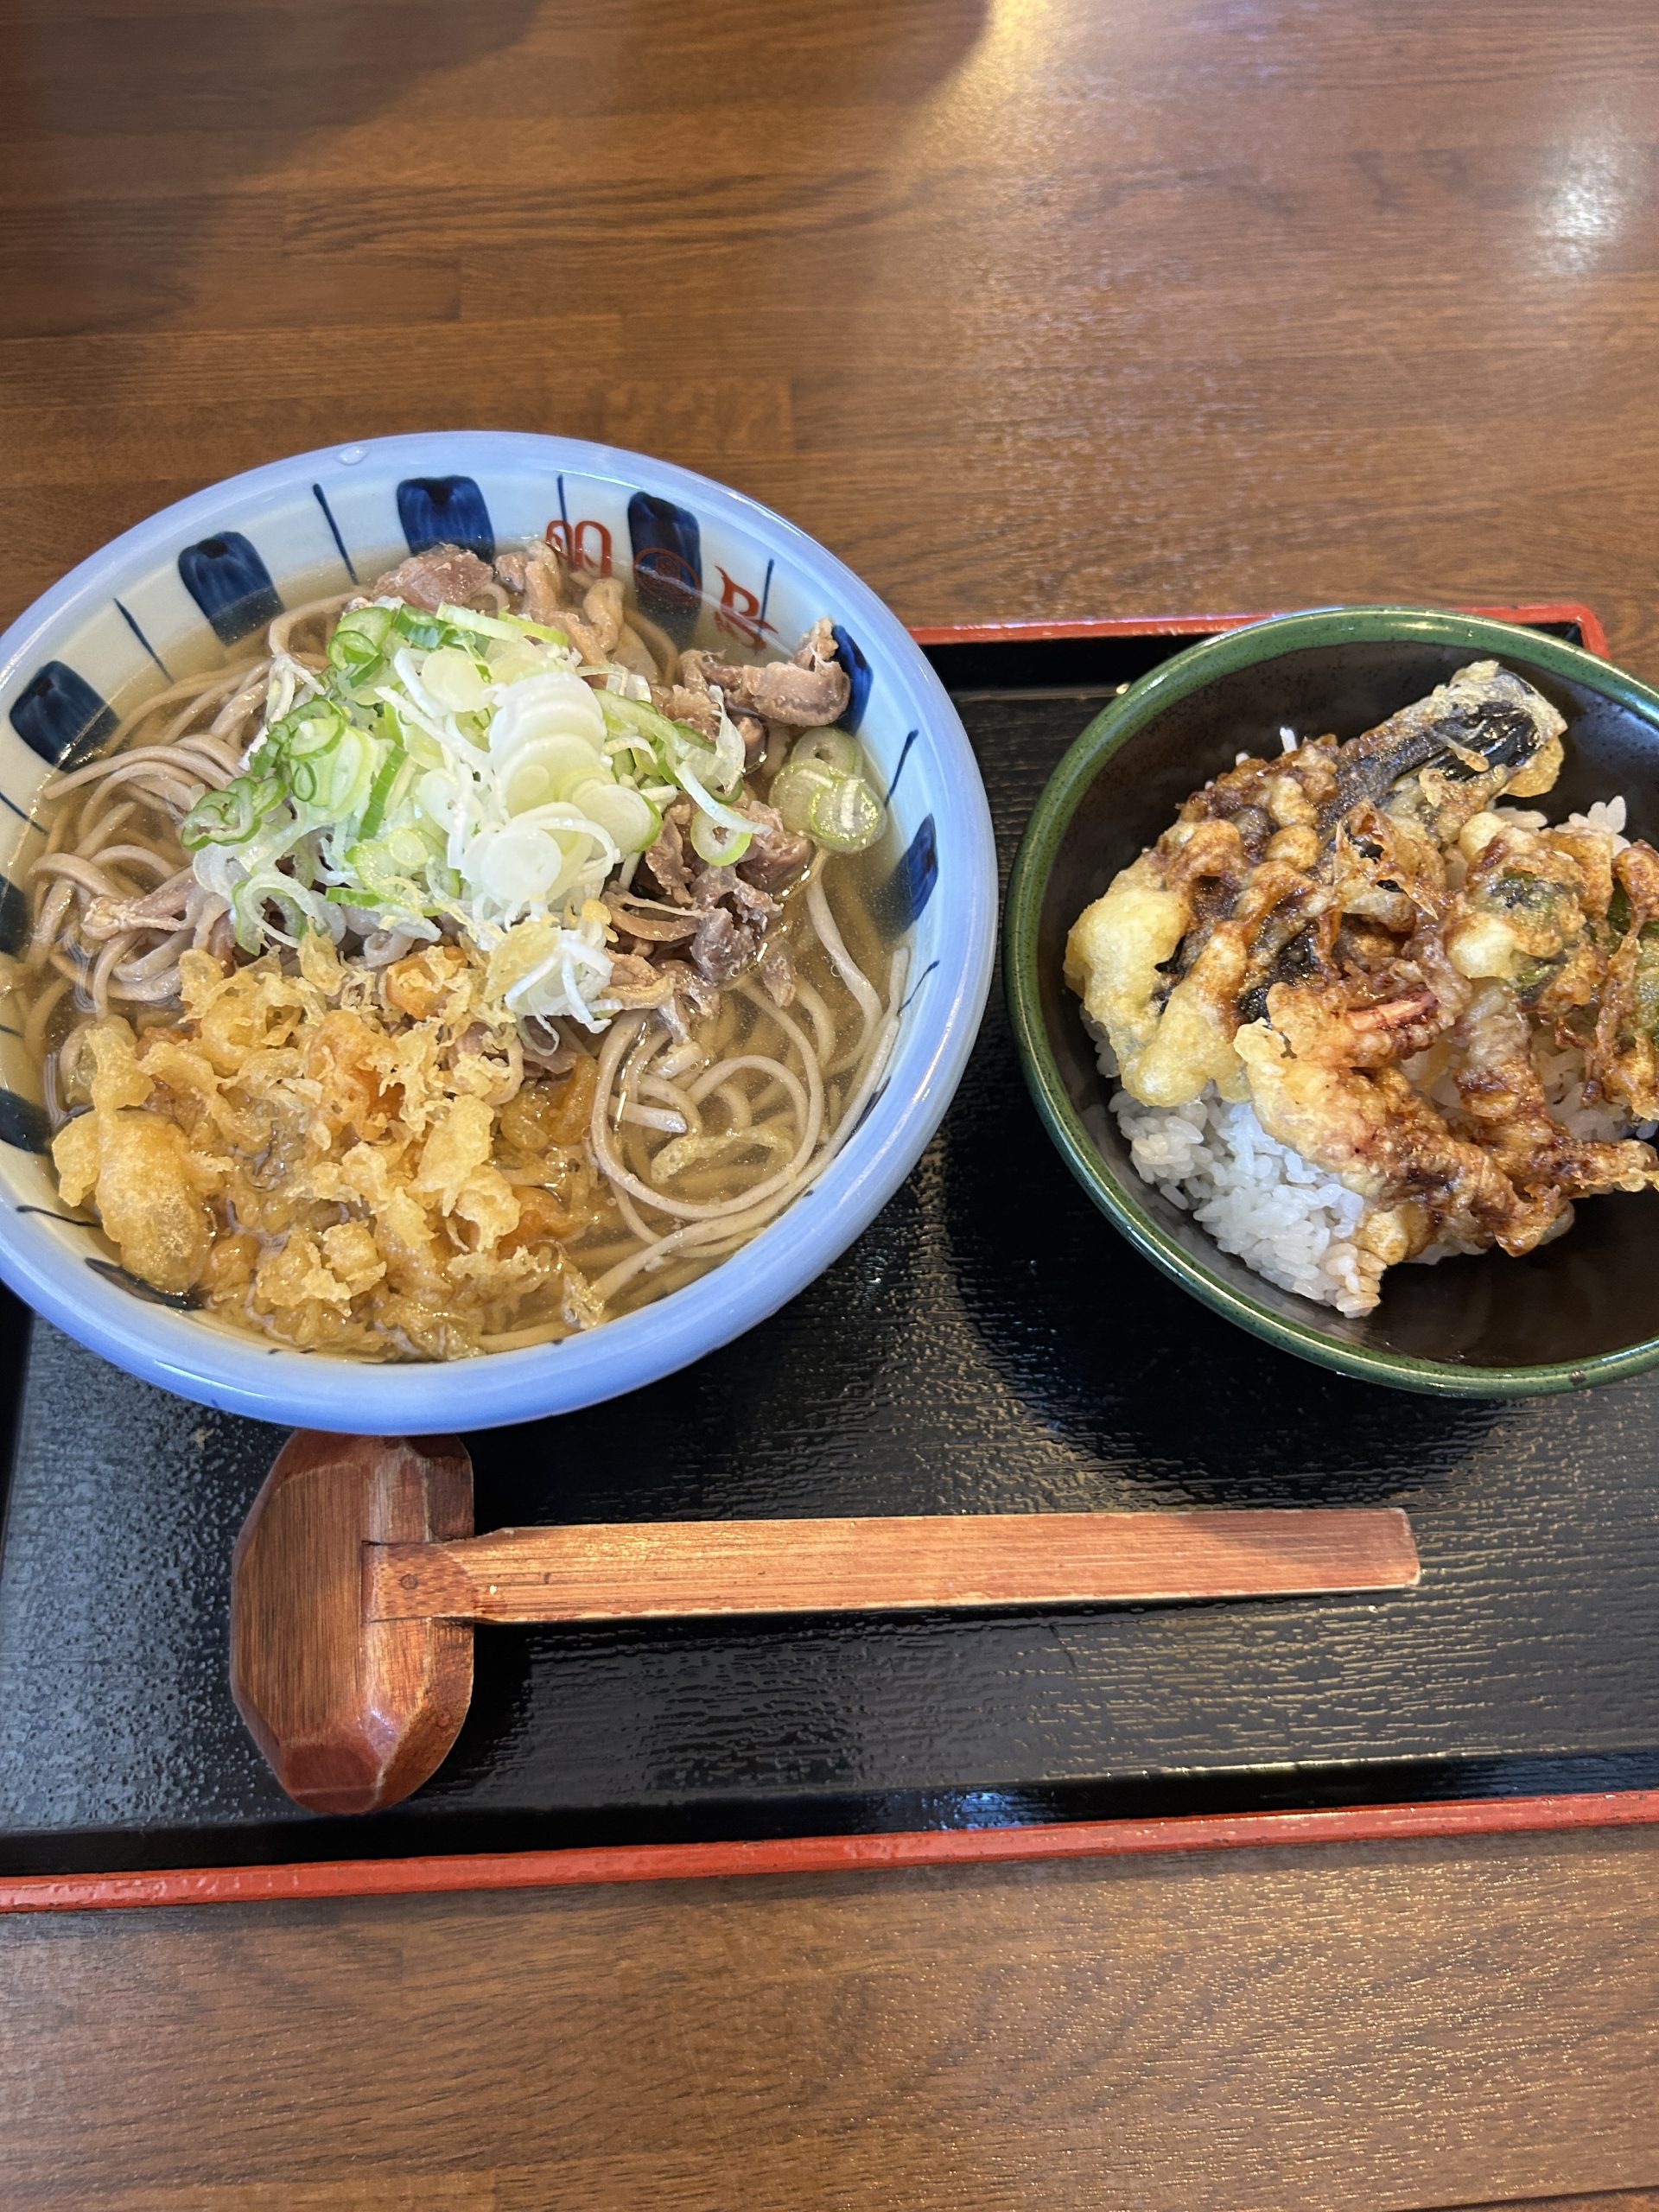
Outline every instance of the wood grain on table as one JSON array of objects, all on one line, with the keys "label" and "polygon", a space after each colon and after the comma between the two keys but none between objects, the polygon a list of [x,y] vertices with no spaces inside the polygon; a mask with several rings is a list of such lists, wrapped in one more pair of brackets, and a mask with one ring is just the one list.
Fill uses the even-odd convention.
[{"label": "wood grain on table", "polygon": [[468,2212],[672,2207],[675,2212],[791,2212],[804,2205],[910,2212],[1074,2212],[1436,2206],[1652,2181],[1659,2034],[1652,1921],[1659,1834],[1629,1830],[1563,1839],[1229,1853],[1064,1866],[654,1885],[359,1905],[282,1905],[15,1920],[0,1926],[0,2164],[8,2207],[440,2206]]},{"label": "wood grain on table", "polygon": [[1652,404],[1659,29],[1647,0],[865,0],[826,15],[739,1],[453,6],[434,0],[3,0],[9,106],[0,147],[1,614],[8,615],[116,529],[208,480],[313,443],[442,425],[497,425],[607,437],[709,470],[785,508],[918,621],[1281,605],[1375,594],[1475,601],[1583,595],[1603,608],[1617,651],[1659,673],[1650,560],[1659,416]]},{"label": "wood grain on table", "polygon": [[[1659,26],[1648,0],[866,0],[831,11],[586,0],[0,0],[0,619],[122,527],[209,480],[304,447],[430,426],[496,425],[603,436],[709,470],[779,505],[849,559],[912,621],[1270,607],[1338,598],[1585,598],[1604,613],[1616,656],[1659,677],[1654,547],[1659,517]],[[7,2205],[204,2208],[981,2208],[1430,2207],[1659,2183],[1659,1835],[1633,1832],[936,1873],[16,1921],[0,1930],[0,2169]]]}]

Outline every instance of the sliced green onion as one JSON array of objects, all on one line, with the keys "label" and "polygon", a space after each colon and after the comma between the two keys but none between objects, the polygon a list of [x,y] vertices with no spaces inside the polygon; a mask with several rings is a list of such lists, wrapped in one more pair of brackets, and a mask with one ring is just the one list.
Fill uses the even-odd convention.
[{"label": "sliced green onion", "polygon": [[628,787],[595,779],[583,783],[569,794],[570,801],[613,838],[622,855],[642,852],[650,847],[660,831],[661,817],[656,808],[638,791]]},{"label": "sliced green onion", "polygon": [[365,732],[349,725],[327,759],[327,778],[322,792],[321,805],[333,821],[340,823],[359,816],[366,805],[382,757],[380,746]]},{"label": "sliced green onion", "polygon": [[[687,791],[700,805],[701,849],[727,862],[747,850],[753,823],[722,800],[723,756],[741,756],[741,733],[728,727],[716,748],[645,701],[607,693],[608,716],[593,690],[550,651],[566,641],[556,627],[447,605],[436,612],[389,603],[356,609],[334,627],[322,680],[261,733],[248,770],[224,790],[205,794],[185,825],[189,849],[226,848],[198,861],[203,881],[231,899],[238,942],[250,951],[331,925],[340,907],[372,912],[389,927],[418,916],[450,915],[464,927],[500,925],[524,895],[556,910],[594,892],[659,836],[663,807]],[[529,659],[527,695],[499,682],[498,667]]]},{"label": "sliced green onion", "polygon": [[709,864],[718,866],[734,864],[743,857],[752,841],[752,829],[732,830],[711,819],[700,810],[693,815],[690,832],[690,843],[699,857]]},{"label": "sliced green onion", "polygon": [[438,610],[439,618],[457,630],[500,640],[516,640],[529,637],[561,646],[568,646],[570,639],[564,630],[515,615],[491,616],[446,602]]},{"label": "sliced green onion", "polygon": [[372,838],[378,833],[384,819],[393,787],[399,775],[409,764],[397,751],[389,751],[375,775],[363,813],[360,827],[363,836]]},{"label": "sliced green onion", "polygon": [[348,902],[387,905],[414,912],[424,912],[429,903],[425,891],[415,880],[415,870],[424,868],[431,851],[419,835],[404,830],[382,839],[359,840],[348,849],[344,861],[354,878],[359,897]]},{"label": "sliced green onion", "polygon": [[660,766],[655,752],[644,738],[637,736],[608,737],[606,741],[606,751],[613,761],[621,755],[629,754],[642,764],[646,772],[660,772]]},{"label": "sliced green onion", "polygon": [[420,669],[422,688],[442,707],[461,715],[474,712],[484,704],[488,673],[471,650],[445,645],[429,654]]},{"label": "sliced green onion", "polygon": [[601,773],[603,765],[592,745],[584,738],[569,733],[530,738],[511,753],[499,772],[505,810],[515,815],[531,806],[569,798],[578,785],[594,779],[608,782]]},{"label": "sliced green onion", "polygon": [[281,780],[271,775],[256,777],[245,773],[221,788],[207,791],[184,817],[179,834],[183,849],[193,853],[211,843],[236,845],[245,842],[283,802],[285,795]]},{"label": "sliced green onion", "polygon": [[723,798],[732,796],[721,772],[721,765],[717,755],[708,748],[699,746],[684,746],[671,756],[668,764],[669,772],[677,778],[682,767],[689,770],[699,784],[716,791]]},{"label": "sliced green onion", "polygon": [[406,871],[423,867],[431,855],[431,848],[427,839],[417,828],[405,823],[392,829],[381,842],[390,858]]},{"label": "sliced green onion", "polygon": [[454,625],[427,610],[403,604],[392,614],[391,636],[419,649],[429,651],[449,645],[465,645],[464,634]]},{"label": "sliced green onion", "polygon": [[510,643],[488,642],[484,645],[491,680],[499,684],[509,684],[527,676],[546,671],[546,658],[529,639],[518,639]]},{"label": "sliced green onion", "polygon": [[749,818],[712,796],[689,766],[682,762],[674,764],[673,771],[681,785],[710,820],[731,830],[752,830],[753,825]]},{"label": "sliced green onion", "polygon": [[844,854],[862,851],[876,842],[884,826],[885,809],[868,785],[858,775],[840,776],[834,785],[816,793],[810,804],[806,832],[818,843],[830,850]]},{"label": "sliced green onion", "polygon": [[269,728],[258,749],[261,755],[268,751],[289,761],[296,761],[324,752],[334,745],[348,727],[345,714],[334,702],[325,697],[305,701]]},{"label": "sliced green onion", "polygon": [[776,775],[768,792],[769,803],[778,810],[786,828],[798,834],[808,833],[812,804],[822,792],[832,790],[837,779],[836,772],[823,761],[812,760],[790,762]]},{"label": "sliced green onion", "polygon": [[[709,747],[697,730],[663,715],[654,706],[603,690],[595,693],[609,731],[620,736],[636,734],[654,747],[660,767],[685,790],[711,819],[735,830],[746,827],[746,818],[710,794],[712,791],[736,790],[741,783],[741,741],[732,724],[721,726],[731,734],[725,750]],[[739,773],[734,780],[729,776],[730,747],[735,744]]]},{"label": "sliced green onion", "polygon": [[397,724],[394,741],[400,746],[409,759],[423,767],[442,770],[448,766],[448,756],[443,747],[435,741],[429,732],[411,723],[408,725]]},{"label": "sliced green onion", "polygon": [[821,761],[842,775],[858,772],[861,765],[858,747],[854,739],[842,730],[830,726],[806,729],[795,742],[789,757],[789,766]]},{"label": "sliced green onion", "polygon": [[372,605],[343,613],[327,643],[327,658],[332,666],[353,681],[361,680],[383,658],[385,644],[392,626],[394,609],[378,605]]},{"label": "sliced green onion", "polygon": [[644,740],[653,747],[664,767],[670,764],[675,753],[688,744],[699,747],[704,743],[696,732],[661,714],[653,705],[606,690],[597,690],[594,695],[600,705],[607,730],[614,736],[634,736]]}]

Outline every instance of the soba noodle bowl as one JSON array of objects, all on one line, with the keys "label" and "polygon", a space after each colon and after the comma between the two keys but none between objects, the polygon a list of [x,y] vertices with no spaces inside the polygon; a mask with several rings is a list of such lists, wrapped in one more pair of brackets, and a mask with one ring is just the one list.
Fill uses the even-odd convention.
[{"label": "soba noodle bowl", "polygon": [[907,955],[884,940],[870,898],[886,818],[852,738],[836,726],[849,689],[825,620],[788,659],[763,664],[677,650],[605,578],[570,572],[539,543],[488,565],[452,547],[415,556],[363,594],[289,609],[268,627],[253,658],[171,684],[132,711],[103,754],[50,778],[41,796],[44,844],[28,872],[33,935],[10,981],[43,1075],[60,1189],[149,1289],[296,1345],[373,1358],[444,1357],[531,1344],[594,1325],[692,1281],[772,1222],[820,1173],[876,1090],[893,1039]]}]

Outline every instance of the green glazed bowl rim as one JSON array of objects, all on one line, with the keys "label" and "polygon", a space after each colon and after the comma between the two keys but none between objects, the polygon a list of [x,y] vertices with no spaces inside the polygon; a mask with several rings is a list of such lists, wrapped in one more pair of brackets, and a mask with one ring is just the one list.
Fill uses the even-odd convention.
[{"label": "green glazed bowl rim", "polygon": [[1659,740],[1659,692],[1579,647],[1506,621],[1427,608],[1368,604],[1270,616],[1185,649],[1132,684],[1090,721],[1069,749],[1043,791],[1022,836],[1010,878],[1004,922],[1004,976],[1014,1038],[1027,1086],[1050,1136],[1088,1196],[1139,1251],[1211,1309],[1282,1350],[1357,1378],[1433,1395],[1511,1399],[1569,1390],[1631,1376],[1659,1363],[1659,1336],[1584,1361],[1480,1369],[1348,1343],[1327,1335],[1317,1324],[1289,1319],[1220,1279],[1173,1241],[1096,1148],[1067,1092],[1050,1045],[1039,1001],[1038,936],[1041,907],[1054,855],[1084,793],[1113,753],[1166,709],[1230,672],[1309,646],[1411,640],[1454,645],[1489,657],[1510,654],[1609,696],[1647,722]]}]

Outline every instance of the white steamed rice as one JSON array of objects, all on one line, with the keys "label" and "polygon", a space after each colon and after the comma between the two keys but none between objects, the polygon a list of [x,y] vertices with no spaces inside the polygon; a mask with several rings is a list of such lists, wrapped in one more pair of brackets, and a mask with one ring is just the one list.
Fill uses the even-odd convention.
[{"label": "white steamed rice", "polygon": [[[1110,1100],[1138,1174],[1195,1217],[1221,1247],[1279,1286],[1351,1314],[1367,1313],[1376,1302],[1382,1264],[1353,1241],[1368,1202],[1268,1135],[1249,1103],[1228,1103],[1210,1085],[1198,1100],[1175,1109],[1148,1108],[1119,1088]],[[1116,1072],[1107,1049],[1101,1055],[1106,1073]]]}]

